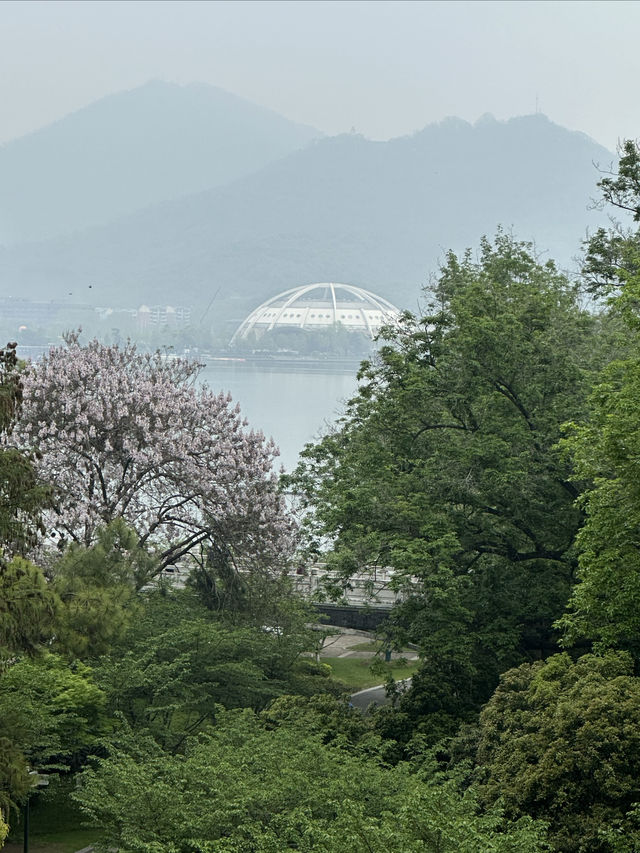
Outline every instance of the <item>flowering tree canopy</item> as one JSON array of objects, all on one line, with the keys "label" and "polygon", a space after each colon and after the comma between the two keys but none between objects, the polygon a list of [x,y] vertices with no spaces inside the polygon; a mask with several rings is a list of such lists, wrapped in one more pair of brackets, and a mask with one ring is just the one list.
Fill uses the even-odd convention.
[{"label": "flowering tree canopy", "polygon": [[67,346],[53,349],[25,375],[21,419],[13,440],[38,451],[38,474],[55,488],[55,504],[45,520],[50,537],[59,542],[94,543],[98,528],[120,517],[137,532],[141,544],[157,553],[160,569],[199,549],[212,549],[233,559],[251,560],[253,565],[271,565],[285,556],[291,530],[271,466],[278,449],[259,432],[249,431],[229,396],[194,387],[199,366],[181,359],[137,352],[135,345],[107,346],[95,341],[81,347],[76,334],[68,335]]}]

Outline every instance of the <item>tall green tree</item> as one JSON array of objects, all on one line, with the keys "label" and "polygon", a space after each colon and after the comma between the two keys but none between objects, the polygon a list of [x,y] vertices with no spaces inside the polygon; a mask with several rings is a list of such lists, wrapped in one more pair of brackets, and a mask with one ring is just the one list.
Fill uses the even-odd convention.
[{"label": "tall green tree", "polygon": [[623,361],[616,361],[605,369],[591,397],[591,413],[587,423],[573,424],[565,445],[570,452],[579,476],[591,479],[592,485],[582,498],[587,521],[577,537],[579,561],[578,583],[573,591],[567,612],[559,622],[568,645],[585,639],[594,642],[597,648],[620,648],[629,650],[640,663],[640,479],[638,475],[640,436],[640,339],[636,345],[636,353]]},{"label": "tall green tree", "polygon": [[[607,298],[607,313],[620,319],[624,343],[616,357],[604,368],[590,397],[587,416],[571,422],[564,445],[574,464],[577,476],[590,484],[582,499],[586,522],[578,537],[579,562],[578,583],[573,592],[567,613],[558,624],[564,629],[566,644],[587,640],[594,642],[599,649],[615,647],[629,650],[640,663],[640,480],[638,476],[640,437],[640,231],[616,223],[609,231],[601,230],[588,242],[584,273],[592,289]],[[614,211],[630,213],[635,223],[640,222],[640,150],[635,142],[625,141],[622,146],[618,172],[600,181],[604,202],[612,206]]]},{"label": "tall green tree", "polygon": [[8,443],[22,406],[22,375],[14,343],[0,351],[0,817],[8,817],[28,795],[33,780],[29,768],[45,769],[48,765],[68,765],[78,760],[92,744],[101,727],[102,693],[92,684],[89,672],[76,668],[72,671],[64,661],[48,651],[60,631],[62,603],[56,591],[37,566],[25,559],[24,554],[33,547],[42,528],[40,514],[50,499],[50,489],[38,481],[34,472],[34,454],[16,449]]},{"label": "tall green tree", "polygon": [[612,226],[608,229],[600,228],[587,241],[582,273],[587,287],[593,293],[599,296],[619,293],[630,279],[635,279],[640,271],[640,231],[633,225],[627,224],[616,217],[631,218],[633,223],[640,223],[640,148],[637,142],[625,139],[619,147],[619,159],[616,170],[604,176],[597,184],[601,192],[600,206],[608,208],[612,215]]},{"label": "tall green tree", "polygon": [[13,812],[17,812],[18,805],[28,794],[31,788],[32,782],[24,753],[15,744],[10,738],[0,735],[0,827],[8,825]]},{"label": "tall green tree", "polygon": [[3,845],[8,833],[8,826],[5,822],[0,815],[0,846]]},{"label": "tall green tree", "polygon": [[478,257],[448,255],[428,311],[422,318],[407,314],[399,327],[387,330],[379,358],[362,366],[359,389],[338,429],[304,451],[304,461],[288,483],[300,496],[313,551],[347,580],[355,572],[382,565],[395,569],[395,582],[407,598],[392,621],[423,649],[425,662],[404,705],[415,717],[444,715],[439,731],[477,707],[489,697],[500,672],[531,654],[545,655],[552,648],[551,625],[565,604],[575,568],[573,540],[581,521],[570,465],[556,449],[562,422],[581,414],[597,351],[594,318],[580,309],[574,287],[550,262],[538,263],[527,246],[500,232],[493,243],[483,239]]},{"label": "tall green tree", "polygon": [[25,551],[32,546],[41,527],[41,513],[49,495],[48,489],[37,483],[31,454],[17,450],[8,443],[21,409],[23,397],[22,371],[17,356],[15,343],[10,343],[0,351],[0,662],[20,651],[32,653],[51,635],[53,619],[57,604],[56,596],[49,590],[41,572],[23,558]]},{"label": "tall green tree", "polygon": [[72,668],[58,655],[44,651],[35,658],[15,655],[0,674],[0,810],[8,818],[12,809],[15,813],[30,791],[33,781],[30,770],[38,771],[78,769],[105,732],[104,694],[93,682],[91,671],[79,663]]}]

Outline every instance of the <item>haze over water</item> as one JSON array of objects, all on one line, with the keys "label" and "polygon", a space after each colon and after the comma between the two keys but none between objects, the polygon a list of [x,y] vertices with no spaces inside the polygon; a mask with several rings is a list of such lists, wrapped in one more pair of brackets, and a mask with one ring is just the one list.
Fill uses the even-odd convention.
[{"label": "haze over water", "polygon": [[253,369],[245,367],[222,367],[209,364],[200,375],[200,380],[216,391],[229,391],[253,430],[260,430],[268,437],[272,437],[281,450],[276,465],[282,464],[287,471],[294,469],[303,446],[326,430],[326,426],[338,417],[346,400],[355,392],[357,385],[355,366],[353,373],[309,373],[298,371],[274,371]]}]

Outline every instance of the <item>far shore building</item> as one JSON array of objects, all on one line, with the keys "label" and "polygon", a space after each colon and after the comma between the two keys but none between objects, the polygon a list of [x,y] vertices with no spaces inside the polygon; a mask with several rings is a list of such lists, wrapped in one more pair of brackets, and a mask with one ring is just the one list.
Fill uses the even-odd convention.
[{"label": "far shore building", "polygon": [[401,312],[387,300],[365,289],[346,284],[332,283],[315,283],[291,289],[278,294],[260,305],[242,322],[231,339],[231,345],[252,336],[258,339],[263,333],[279,329],[323,330],[339,324],[349,331],[358,332],[373,339],[382,326],[395,322]]},{"label": "far shore building", "polygon": [[153,306],[141,305],[137,311],[137,325],[140,331],[152,328],[175,327],[182,327],[189,326],[191,322],[191,308],[183,306],[165,306],[157,305]]}]

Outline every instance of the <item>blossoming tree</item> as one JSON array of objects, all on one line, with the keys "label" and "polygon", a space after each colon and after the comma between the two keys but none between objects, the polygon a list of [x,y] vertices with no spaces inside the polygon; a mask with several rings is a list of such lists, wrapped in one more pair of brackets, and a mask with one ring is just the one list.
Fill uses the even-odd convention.
[{"label": "blossoming tree", "polygon": [[198,550],[213,549],[235,560],[250,560],[253,567],[277,565],[287,553],[291,529],[272,467],[278,449],[259,432],[249,431],[230,397],[194,385],[199,366],[184,360],[139,353],[134,345],[106,346],[95,340],[81,347],[77,334],[71,334],[63,347],[51,349],[46,358],[31,367],[24,379],[24,402],[15,439],[22,446],[37,448],[39,477],[53,485],[56,499],[45,521],[49,536],[60,543],[74,541],[88,546],[95,541],[97,529],[120,517],[137,532],[141,544],[156,552],[159,570]]}]

